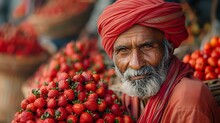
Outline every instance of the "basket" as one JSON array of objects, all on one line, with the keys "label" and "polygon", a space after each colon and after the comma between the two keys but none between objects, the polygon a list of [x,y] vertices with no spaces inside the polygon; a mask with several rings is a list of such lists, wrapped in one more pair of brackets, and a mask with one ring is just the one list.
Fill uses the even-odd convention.
[{"label": "basket", "polygon": [[93,10],[95,2],[93,3],[89,3],[88,7],[84,10],[77,13],[67,14],[63,14],[55,16],[47,16],[47,17],[36,14],[31,15],[26,22],[32,25],[34,25],[33,26],[37,33],[38,34],[41,36],[47,37],[52,39],[59,38],[63,38],[67,36],[77,36],[81,31],[84,27],[85,25],[88,21]]},{"label": "basket", "polygon": [[216,100],[219,106],[220,106],[220,79],[216,79],[212,80],[204,81],[204,82],[209,88],[212,93],[212,94]]},{"label": "basket", "polygon": [[0,105],[0,122],[11,122],[11,120],[14,116],[15,112],[19,110],[20,104],[20,103],[24,97],[23,98],[23,94],[21,90],[22,85],[27,78],[33,73],[40,64],[47,60],[48,56],[47,54],[42,54],[37,56],[25,57],[18,57],[6,55],[1,54],[0,57]]}]

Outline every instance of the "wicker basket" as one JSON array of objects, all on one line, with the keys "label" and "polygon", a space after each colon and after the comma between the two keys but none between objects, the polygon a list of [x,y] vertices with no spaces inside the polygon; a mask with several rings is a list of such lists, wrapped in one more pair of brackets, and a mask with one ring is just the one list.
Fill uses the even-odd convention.
[{"label": "wicker basket", "polygon": [[208,86],[216,100],[219,106],[220,106],[220,79],[216,79],[212,80],[204,81],[204,83]]},{"label": "wicker basket", "polygon": [[32,74],[41,63],[47,60],[48,56],[47,54],[41,54],[41,55],[29,57],[17,57],[5,55],[0,55],[0,104],[0,123],[3,122],[10,122],[14,115],[16,111],[19,111],[20,104],[23,98],[23,94],[21,90],[22,85],[27,78]]},{"label": "wicker basket", "polygon": [[34,28],[39,35],[47,37],[54,39],[55,38],[62,38],[68,36],[77,36],[81,31],[85,25],[88,21],[93,10],[95,2],[94,3],[90,3],[87,8],[83,11],[76,13],[71,14],[73,15],[68,14],[64,14],[55,16],[49,16],[47,17],[35,14],[34,14],[28,18],[28,19],[26,22],[34,26]]}]

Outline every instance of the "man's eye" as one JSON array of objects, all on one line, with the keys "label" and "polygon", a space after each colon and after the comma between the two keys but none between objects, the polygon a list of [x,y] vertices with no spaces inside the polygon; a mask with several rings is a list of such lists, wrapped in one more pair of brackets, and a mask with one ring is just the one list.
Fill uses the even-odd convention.
[{"label": "man's eye", "polygon": [[147,50],[153,47],[152,45],[148,44],[141,46],[141,50]]},{"label": "man's eye", "polygon": [[129,52],[129,49],[125,47],[119,47],[121,48],[117,48],[115,53],[119,55],[123,55]]},{"label": "man's eye", "polygon": [[125,48],[121,48],[116,51],[119,53],[123,53],[127,52],[127,49]]}]

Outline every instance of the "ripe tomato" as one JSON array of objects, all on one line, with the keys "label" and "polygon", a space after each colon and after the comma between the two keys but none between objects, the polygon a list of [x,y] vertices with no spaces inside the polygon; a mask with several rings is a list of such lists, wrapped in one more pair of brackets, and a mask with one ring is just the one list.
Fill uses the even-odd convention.
[{"label": "ripe tomato", "polygon": [[195,68],[196,63],[196,59],[190,59],[189,63],[191,66],[191,67]]},{"label": "ripe tomato", "polygon": [[209,65],[213,67],[216,67],[218,63],[216,62],[218,62],[216,58],[210,57],[207,59]]},{"label": "ripe tomato", "polygon": [[196,59],[195,69],[201,71],[203,71],[204,70],[206,65],[206,60],[202,57],[200,57]]},{"label": "ripe tomato", "polygon": [[213,50],[211,53],[211,57],[214,57],[212,58],[218,59],[220,56],[220,55],[217,50]]},{"label": "ripe tomato", "polygon": [[200,71],[195,71],[193,75],[195,77],[196,77],[201,80],[204,80],[204,73]]},{"label": "ripe tomato", "polygon": [[219,68],[220,66],[220,59],[218,59],[217,64]]},{"label": "ripe tomato", "polygon": [[204,70],[205,74],[210,72],[214,72],[214,68],[211,66],[209,65],[205,67],[205,72]]},{"label": "ripe tomato", "polygon": [[211,72],[214,72],[219,75],[220,73],[220,67],[218,67],[214,69],[215,70]]},{"label": "ripe tomato", "polygon": [[219,38],[216,36],[215,36],[211,38],[210,44],[213,48],[217,46]]},{"label": "ripe tomato", "polygon": [[216,73],[212,72],[208,73],[205,75],[205,80],[209,80],[216,79],[218,77]]},{"label": "ripe tomato", "polygon": [[191,55],[191,59],[196,59],[201,56],[200,50],[195,50]]}]

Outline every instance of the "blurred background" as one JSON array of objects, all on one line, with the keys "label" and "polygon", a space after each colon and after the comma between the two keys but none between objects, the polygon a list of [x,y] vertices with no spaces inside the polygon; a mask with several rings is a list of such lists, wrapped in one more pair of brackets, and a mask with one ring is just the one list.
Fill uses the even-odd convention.
[{"label": "blurred background", "polygon": [[[41,88],[46,82],[55,81],[61,72],[66,72],[73,76],[76,72],[83,71],[94,71],[107,81],[110,88],[116,92],[120,97],[120,81],[114,76],[114,72],[112,62],[105,54],[100,44],[100,38],[97,32],[96,22],[98,17],[102,11],[107,5],[112,4],[115,0],[0,0],[0,123],[6,123],[11,122],[14,117],[15,113],[21,109],[21,102],[30,95],[32,89],[37,88]],[[189,34],[188,38],[174,53],[184,62],[190,64],[195,70],[194,75],[209,85],[214,85],[209,81],[220,78],[220,29],[220,2],[217,0],[166,0],[168,1],[181,3],[186,17],[186,24]],[[199,61],[195,60],[201,57],[205,64],[199,67],[195,67]],[[208,65],[212,72],[204,72]],[[219,92],[213,91],[217,100]],[[216,85],[213,89],[216,90]]]}]

